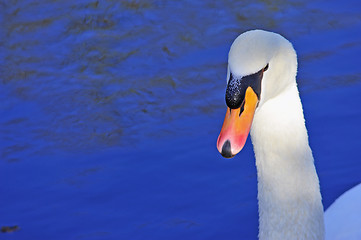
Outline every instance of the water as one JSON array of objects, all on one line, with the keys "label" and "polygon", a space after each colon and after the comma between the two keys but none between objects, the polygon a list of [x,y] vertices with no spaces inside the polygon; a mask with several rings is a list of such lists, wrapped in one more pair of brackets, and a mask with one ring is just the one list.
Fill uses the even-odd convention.
[{"label": "water", "polygon": [[233,39],[245,30],[259,28],[281,33],[294,44],[299,58],[298,80],[312,147],[320,180],[324,204],[326,208],[343,192],[361,181],[360,153],[361,89],[359,58],[361,51],[361,4],[356,1],[341,2],[337,1],[240,1],[223,1],[213,3],[199,1],[1,1],[0,27],[0,142],[0,226],[18,225],[21,229],[13,233],[1,234],[2,239],[256,239],[257,233],[256,169],[250,140],[236,158],[229,160],[222,159],[215,146],[225,111],[224,97],[227,54]]}]

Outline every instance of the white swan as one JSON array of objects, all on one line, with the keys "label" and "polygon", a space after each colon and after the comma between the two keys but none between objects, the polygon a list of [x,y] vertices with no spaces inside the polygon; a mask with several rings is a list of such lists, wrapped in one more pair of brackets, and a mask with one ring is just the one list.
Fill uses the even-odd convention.
[{"label": "white swan", "polygon": [[226,97],[226,102],[228,107],[220,135],[217,141],[217,148],[224,157],[232,157],[241,150],[250,131],[255,153],[258,181],[259,239],[266,240],[294,239],[321,240],[325,237],[324,216],[318,179],[311,150],[309,146],[303,111],[296,82],[297,64],[297,58],[294,48],[290,42],[278,34],[261,30],[252,30],[242,34],[234,41],[229,52]]}]

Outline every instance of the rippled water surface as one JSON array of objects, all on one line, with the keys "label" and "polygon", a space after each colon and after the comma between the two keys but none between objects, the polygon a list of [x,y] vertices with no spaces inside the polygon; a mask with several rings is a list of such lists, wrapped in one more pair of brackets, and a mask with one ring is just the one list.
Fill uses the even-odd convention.
[{"label": "rippled water surface", "polygon": [[249,139],[244,150],[233,160],[224,160],[216,150],[215,144],[222,123],[225,110],[224,96],[227,56],[230,44],[240,33],[250,29],[259,28],[281,33],[293,43],[299,58],[298,81],[312,148],[321,183],[324,204],[326,208],[343,192],[361,181],[360,149],[361,127],[361,74],[360,65],[361,45],[361,4],[357,1],[219,1],[215,2],[205,1],[11,1],[0,1],[0,205],[0,226],[19,226],[20,231],[0,234],[2,239],[257,239],[256,171],[251,143]]}]

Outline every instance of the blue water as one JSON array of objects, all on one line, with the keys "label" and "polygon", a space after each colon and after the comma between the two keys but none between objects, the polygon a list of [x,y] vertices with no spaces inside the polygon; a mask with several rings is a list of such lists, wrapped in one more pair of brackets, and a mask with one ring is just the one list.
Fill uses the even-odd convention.
[{"label": "blue water", "polygon": [[0,22],[0,226],[19,226],[21,230],[11,233],[1,233],[1,239],[257,239],[258,227],[256,172],[252,147],[249,139],[241,153],[231,160],[223,159],[216,149],[216,140],[221,127],[225,111],[224,97],[227,55],[231,43],[237,35],[249,29],[260,28],[281,33],[293,43],[299,58],[298,82],[321,188],[325,209],[346,190],[361,182],[361,127],[361,75],[359,57],[361,53],[361,4],[357,1],[247,1],[220,1],[213,3],[206,1],[23,1],[1,2]]}]

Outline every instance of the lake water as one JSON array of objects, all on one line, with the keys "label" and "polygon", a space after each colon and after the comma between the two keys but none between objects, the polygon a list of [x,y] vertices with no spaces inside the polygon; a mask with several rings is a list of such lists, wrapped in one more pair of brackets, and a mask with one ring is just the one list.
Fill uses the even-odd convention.
[{"label": "lake water", "polygon": [[361,72],[360,68],[361,42],[361,3],[357,1],[226,1],[67,1],[8,1],[0,2],[0,208],[0,226],[19,226],[20,230],[12,233],[1,233],[0,239],[125,239],[129,240],[158,239],[257,239],[258,227],[256,172],[252,147],[250,139],[240,154],[231,160],[223,159],[216,149],[216,142],[226,110],[224,99],[227,56],[230,45],[239,34],[250,29],[259,28],[281,33],[293,43],[299,58],[298,82],[316,165],[320,180],[325,209],[344,191],[361,182],[361,127]]}]

